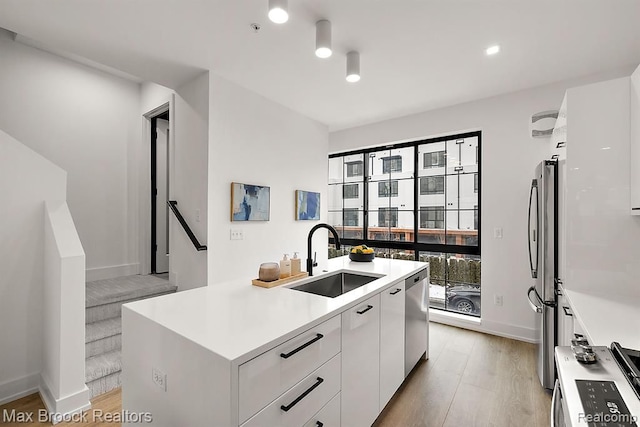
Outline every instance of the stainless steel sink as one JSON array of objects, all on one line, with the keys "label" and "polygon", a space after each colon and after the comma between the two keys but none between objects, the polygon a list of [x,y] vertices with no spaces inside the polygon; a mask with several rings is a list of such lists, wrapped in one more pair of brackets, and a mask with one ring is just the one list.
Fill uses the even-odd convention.
[{"label": "stainless steel sink", "polygon": [[339,272],[334,274],[317,279],[313,281],[296,286],[291,287],[290,289],[310,293],[327,297],[333,298],[355,289],[373,281],[382,276],[373,276],[361,274],[355,274],[343,272]]}]

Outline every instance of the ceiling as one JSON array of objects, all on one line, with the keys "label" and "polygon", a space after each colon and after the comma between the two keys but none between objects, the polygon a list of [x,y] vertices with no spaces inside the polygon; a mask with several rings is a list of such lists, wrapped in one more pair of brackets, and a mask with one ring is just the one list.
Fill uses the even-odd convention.
[{"label": "ceiling", "polygon": [[[267,0],[0,0],[0,26],[55,48],[174,88],[206,69],[329,126],[332,131],[568,79],[640,63],[640,0],[289,0],[290,22],[278,26],[267,19]],[[315,21],[326,17],[333,24],[333,57],[324,60],[314,57]],[[354,84],[345,81],[346,51],[357,50],[361,53],[361,81]],[[485,56],[484,48],[500,43],[502,50],[497,56]],[[263,27],[257,34],[249,27],[254,21]]]}]

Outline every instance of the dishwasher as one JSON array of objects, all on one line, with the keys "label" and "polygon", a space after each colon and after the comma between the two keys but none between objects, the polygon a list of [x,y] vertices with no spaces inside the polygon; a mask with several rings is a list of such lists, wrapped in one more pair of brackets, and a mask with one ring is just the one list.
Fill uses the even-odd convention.
[{"label": "dishwasher", "polygon": [[405,280],[405,379],[411,371],[422,357],[428,358],[428,292],[429,268],[425,269],[411,276]]}]

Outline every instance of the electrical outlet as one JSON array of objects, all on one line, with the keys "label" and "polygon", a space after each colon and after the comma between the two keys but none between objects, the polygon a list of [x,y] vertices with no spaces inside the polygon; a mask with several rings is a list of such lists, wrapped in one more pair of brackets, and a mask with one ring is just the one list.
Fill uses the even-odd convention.
[{"label": "electrical outlet", "polygon": [[231,229],[230,232],[230,240],[242,240],[244,239],[243,230],[239,229]]},{"label": "electrical outlet", "polygon": [[501,295],[494,295],[494,304],[497,306],[502,306],[503,304],[503,296]]},{"label": "electrical outlet", "polygon": [[195,214],[195,221],[197,222],[201,222],[201,213],[200,209],[196,209]]},{"label": "electrical outlet", "polygon": [[153,367],[152,368],[152,379],[155,384],[164,391],[166,392],[167,390],[167,375],[163,372],[157,368]]},{"label": "electrical outlet", "polygon": [[501,228],[494,228],[494,238],[497,239],[502,239],[503,237],[503,229]]}]

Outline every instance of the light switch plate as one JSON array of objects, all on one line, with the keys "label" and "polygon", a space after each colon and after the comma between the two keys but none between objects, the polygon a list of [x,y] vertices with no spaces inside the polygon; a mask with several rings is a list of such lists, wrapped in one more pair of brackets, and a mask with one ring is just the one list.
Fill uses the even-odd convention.
[{"label": "light switch plate", "polygon": [[244,236],[243,234],[243,230],[239,229],[231,229],[230,232],[230,240],[243,240]]}]

